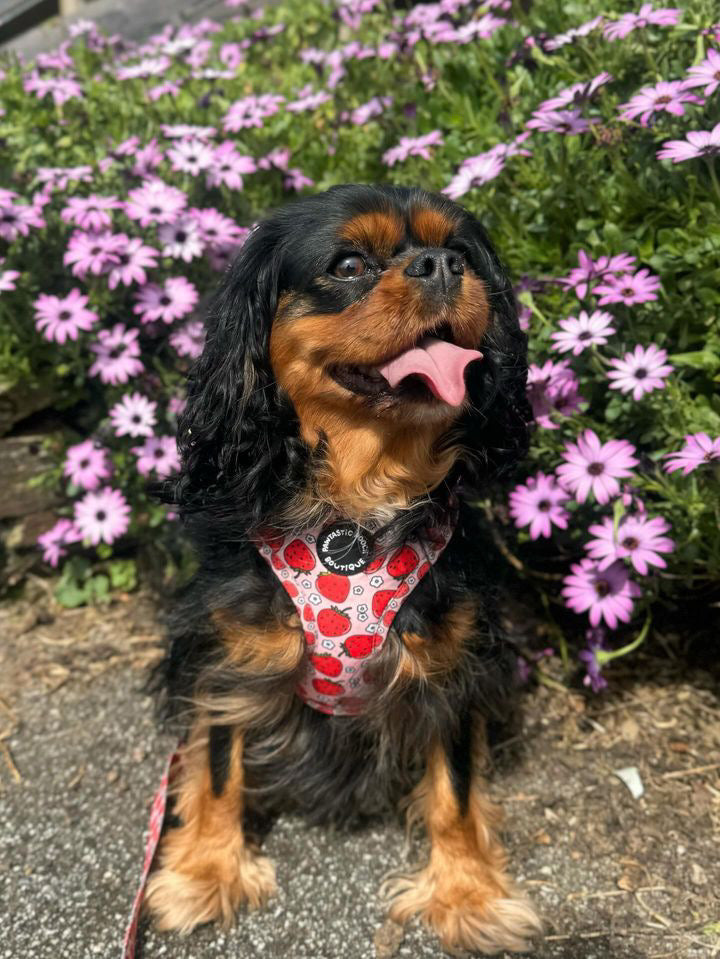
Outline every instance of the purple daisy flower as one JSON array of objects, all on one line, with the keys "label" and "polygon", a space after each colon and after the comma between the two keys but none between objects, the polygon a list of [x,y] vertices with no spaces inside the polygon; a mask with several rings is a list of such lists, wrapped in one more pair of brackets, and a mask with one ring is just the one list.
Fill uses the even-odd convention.
[{"label": "purple daisy flower", "polygon": [[162,254],[188,262],[202,254],[204,247],[199,223],[193,215],[184,215],[169,223],[164,223],[158,227],[158,238],[162,248]]},{"label": "purple daisy flower", "polygon": [[109,415],[117,437],[127,435],[134,438],[144,436],[148,437],[153,435],[153,427],[156,423],[157,403],[148,399],[137,392],[126,394],[110,409]]},{"label": "purple daisy flower", "polygon": [[106,479],[112,474],[105,450],[96,446],[90,438],[78,444],[68,447],[63,468],[63,472],[74,485],[86,490],[95,490],[100,484],[101,480]]},{"label": "purple daisy flower", "polygon": [[587,82],[579,82],[561,90],[553,97],[542,102],[536,109],[535,114],[548,111],[552,111],[572,106],[577,107],[589,100],[598,89],[614,79],[611,74],[603,71]]},{"label": "purple daisy flower", "polygon": [[187,205],[187,196],[182,190],[171,186],[158,179],[146,181],[141,187],[129,191],[127,200],[125,204],[125,213],[129,218],[139,221],[140,227],[146,227],[153,223],[170,224],[180,215]]},{"label": "purple daisy flower", "polygon": [[109,330],[101,330],[98,334],[98,341],[90,345],[90,349],[96,354],[97,358],[88,371],[90,376],[99,376],[102,382],[114,385],[126,382],[143,371],[143,364],[138,358],[141,352],[138,340],[139,330],[129,330],[122,324],[117,323]]},{"label": "purple daisy flower", "polygon": [[665,454],[664,458],[668,460],[664,470],[669,473],[682,469],[684,475],[688,475],[700,466],[704,465],[714,460],[720,460],[720,437],[712,439],[706,432],[687,434],[685,438],[685,444],[680,451]]},{"label": "purple daisy flower", "polygon": [[681,83],[686,89],[700,87],[704,87],[703,94],[708,97],[715,92],[720,84],[720,51],[709,49],[705,60],[696,66],[690,67],[687,72],[687,78]]},{"label": "purple daisy flower", "polygon": [[113,234],[107,231],[100,233],[87,233],[79,231],[75,231],[70,238],[63,260],[64,265],[71,266],[73,275],[83,278],[90,272],[94,275],[99,275],[119,262],[119,255],[124,249],[128,238],[123,234]]},{"label": "purple daisy flower", "polygon": [[4,203],[0,202],[0,238],[4,239],[11,243],[19,236],[28,236],[31,228],[43,228],[46,224],[39,211],[34,205],[16,204],[9,202]]},{"label": "purple daisy flower", "polygon": [[587,648],[579,653],[578,658],[585,664],[586,674],[583,680],[584,685],[589,686],[596,693],[607,687],[608,683],[601,673],[602,665],[598,660],[597,652],[608,649],[604,627],[597,627],[586,630],[586,638]]},{"label": "purple daisy flower", "polygon": [[296,113],[313,110],[332,99],[331,95],[323,91],[312,92],[312,87],[306,87],[298,92],[298,99],[290,102],[286,103],[286,109],[290,112]]},{"label": "purple daisy flower", "polygon": [[297,168],[289,168],[283,179],[283,185],[285,189],[298,191],[306,187],[314,186],[314,181],[303,173],[303,171]]},{"label": "purple daisy flower", "polygon": [[89,331],[99,318],[94,311],[87,309],[88,297],[75,287],[66,297],[62,298],[52,295],[40,294],[33,304],[36,318],[36,329],[42,332],[46,339],[62,344],[68,339],[77,340],[80,331]]},{"label": "purple daisy flower", "polygon": [[136,296],[136,304],[133,309],[135,313],[140,315],[142,323],[148,323],[160,320],[168,324],[190,313],[197,303],[199,298],[198,292],[194,285],[183,277],[170,277],[165,280],[162,286],[155,284],[147,284],[140,289]]},{"label": "purple daisy flower", "polygon": [[55,525],[37,538],[37,543],[43,548],[43,561],[54,567],[58,565],[59,560],[67,554],[67,550],[63,549],[64,546],[82,540],[82,534],[69,519],[62,518],[57,521]]},{"label": "purple daisy flower", "polygon": [[604,517],[601,523],[591,525],[588,530],[595,538],[585,544],[585,548],[592,560],[598,562],[598,569],[603,570],[618,560],[629,559],[634,569],[642,575],[647,575],[650,567],[666,568],[667,564],[660,554],[674,551],[675,545],[674,541],[664,535],[672,527],[661,517],[649,518],[646,514],[636,515],[626,515],[617,526],[611,517]]},{"label": "purple daisy flower", "polygon": [[624,252],[613,256],[601,256],[595,261],[583,250],[579,250],[578,255],[578,267],[574,268],[567,277],[558,279],[557,282],[566,289],[573,289],[578,298],[583,299],[593,290],[594,283],[611,274],[626,272],[633,268],[637,258]]},{"label": "purple daisy flower", "polygon": [[554,50],[573,42],[579,37],[583,37],[604,24],[604,17],[598,16],[568,31],[556,35],[546,40],[543,46],[548,50]]},{"label": "purple daisy flower", "polygon": [[610,365],[614,368],[607,375],[611,381],[610,388],[619,390],[624,393],[632,393],[633,399],[637,401],[645,394],[665,387],[664,378],[674,370],[673,366],[667,363],[667,352],[652,344],[646,348],[638,344],[633,351],[628,353],[621,359],[610,360]]},{"label": "purple daisy flower", "polygon": [[243,186],[243,174],[254,173],[257,169],[255,161],[251,156],[239,154],[234,144],[230,141],[224,141],[214,150],[211,164],[207,171],[206,178],[206,184],[208,188],[216,187],[224,185],[230,189],[241,190]]},{"label": "purple daisy flower", "polygon": [[129,526],[130,506],[121,492],[106,485],[100,492],[88,492],[83,499],[75,504],[74,513],[74,525],[84,539],[97,546],[101,541],[110,544],[126,532]]},{"label": "purple daisy flower", "polygon": [[108,211],[122,208],[123,204],[114,196],[101,196],[93,194],[87,197],[73,197],[69,199],[66,206],[61,212],[61,219],[67,223],[72,223],[86,231],[98,233],[111,226],[111,217]]},{"label": "purple daisy flower", "polygon": [[660,280],[646,269],[641,269],[633,274],[627,273],[618,276],[610,275],[605,278],[605,282],[594,289],[594,294],[600,296],[599,305],[604,305],[621,302],[628,306],[658,299],[656,292],[660,287]]},{"label": "purple daisy flower", "polygon": [[273,115],[278,112],[285,98],[281,95],[269,94],[251,95],[234,102],[228,110],[223,119],[223,129],[227,132],[237,132],[242,129],[254,127],[258,128],[263,126],[264,119]]},{"label": "purple daisy flower", "polygon": [[213,151],[206,143],[198,139],[182,140],[166,152],[170,162],[173,170],[188,173],[193,176],[197,176],[202,171],[211,167],[213,163]]},{"label": "purple daisy flower", "polygon": [[370,120],[383,114],[385,110],[393,104],[393,97],[389,96],[375,96],[365,103],[353,109],[347,117],[353,125],[363,125]]},{"label": "purple daisy flower", "polygon": [[194,217],[199,227],[202,243],[208,246],[221,246],[238,242],[242,236],[241,228],[231,219],[213,208],[208,207],[203,209],[193,208],[187,212]]},{"label": "purple daisy flower", "polygon": [[617,480],[632,475],[632,467],[637,466],[639,461],[634,457],[635,447],[625,440],[612,440],[602,445],[593,430],[588,429],[573,443],[567,443],[563,456],[564,462],[557,469],[558,479],[561,485],[572,492],[579,503],[584,503],[591,492],[594,496],[597,502],[604,505],[620,493],[620,485]]},{"label": "purple daisy flower", "polygon": [[710,131],[692,131],[688,133],[685,140],[677,140],[665,141],[662,148],[656,153],[657,159],[670,159],[675,163],[683,162],[690,159],[699,158],[709,159],[720,154],[720,122]]},{"label": "purple daisy flower", "polygon": [[132,448],[132,452],[138,457],[137,468],[142,475],[147,475],[153,471],[160,477],[165,477],[180,469],[180,462],[175,438],[171,436],[150,436],[142,446]]},{"label": "purple daisy flower", "polygon": [[642,125],[647,126],[651,117],[657,112],[666,112],[676,116],[681,116],[685,114],[685,103],[702,103],[702,99],[686,91],[682,81],[662,81],[653,86],[643,88],[626,103],[619,105],[620,118],[624,120],[632,120],[639,117]]},{"label": "purple daisy flower", "polygon": [[525,125],[527,129],[536,129],[541,132],[549,132],[570,135],[586,132],[592,124],[599,120],[582,117],[579,109],[568,110],[535,111],[530,119]]},{"label": "purple daisy flower", "polygon": [[606,24],[603,31],[606,39],[613,40],[624,38],[637,29],[642,29],[650,25],[667,26],[677,25],[681,11],[676,8],[661,8],[654,11],[651,3],[644,3],[637,13],[625,13],[616,21]]},{"label": "purple daisy flower", "polygon": [[145,178],[151,176],[154,169],[162,163],[165,155],[164,151],[159,147],[156,139],[152,138],[146,146],[135,152],[133,156],[134,160],[132,168],[132,173],[136,176]]},{"label": "purple daisy flower", "polygon": [[203,350],[205,335],[205,328],[202,321],[190,321],[178,330],[172,333],[169,338],[170,344],[180,356],[182,356],[194,359],[200,356]]},{"label": "purple daisy flower", "polygon": [[584,559],[571,566],[571,573],[565,577],[562,592],[567,606],[578,614],[588,611],[591,625],[597,628],[603,619],[610,629],[616,629],[619,622],[630,622],[634,605],[633,599],[643,594],[638,585],[630,580],[628,568],[619,560],[602,571],[591,559]]},{"label": "purple daisy flower", "polygon": [[[0,292],[8,292],[16,289],[15,282],[21,275],[19,271],[15,270],[0,270]],[[0,268],[5,260],[0,259]]]},{"label": "purple daisy flower", "polygon": [[509,509],[517,527],[529,526],[530,537],[534,540],[541,536],[551,537],[553,524],[562,529],[567,529],[568,514],[561,504],[569,499],[567,492],[558,485],[554,476],[548,476],[540,470],[534,477],[528,477],[525,484],[519,484],[509,495]]},{"label": "purple daisy flower", "polygon": [[169,95],[175,97],[180,93],[181,87],[179,84],[171,81],[165,81],[152,87],[147,90],[147,95],[152,102],[156,101],[162,97]]},{"label": "purple daisy flower", "polygon": [[418,137],[402,137],[396,146],[386,151],[382,157],[384,163],[389,166],[405,161],[409,156],[419,156],[427,160],[430,159],[430,147],[440,145],[444,142],[442,132],[438,130],[434,130],[429,133]]},{"label": "purple daisy flower", "polygon": [[571,316],[558,322],[563,332],[553,332],[550,337],[554,342],[553,348],[563,353],[570,351],[576,356],[592,345],[606,345],[608,335],[617,332],[611,324],[614,318],[607,312],[597,310],[589,314],[585,311],[580,311],[577,317]]},{"label": "purple daisy flower", "polygon": [[26,92],[33,92],[39,100],[51,95],[54,104],[60,106],[69,100],[75,98],[80,98],[84,96],[82,88],[74,77],[68,76],[41,74],[33,70],[30,74],[26,75],[23,81],[23,87]]},{"label": "purple daisy flower", "polygon": [[548,360],[541,366],[531,364],[528,372],[527,385],[528,397],[531,403],[534,418],[540,427],[547,429],[558,429],[559,427],[551,418],[551,413],[559,413],[566,416],[578,410],[585,401],[579,392],[579,383],[575,374],[570,367],[568,361],[555,362]]},{"label": "purple daisy flower", "polygon": [[157,266],[158,250],[145,245],[139,237],[129,238],[124,234],[120,234],[125,241],[124,249],[119,249],[117,254],[118,262],[110,268],[108,276],[108,285],[111,290],[116,288],[120,284],[128,286],[135,282],[144,284],[147,279],[145,268],[152,268]]}]

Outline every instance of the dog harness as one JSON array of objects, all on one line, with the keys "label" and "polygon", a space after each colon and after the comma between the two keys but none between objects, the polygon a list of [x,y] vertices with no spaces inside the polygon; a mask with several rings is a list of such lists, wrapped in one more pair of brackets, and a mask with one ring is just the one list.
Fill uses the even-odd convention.
[{"label": "dog harness", "polygon": [[456,514],[445,524],[428,530],[427,540],[409,539],[399,548],[374,558],[374,534],[370,524],[365,528],[341,519],[299,533],[275,534],[266,531],[256,545],[293,601],[304,632],[307,653],[297,688],[298,695],[310,706],[326,714],[352,716],[362,713],[373,688],[372,664],[379,654],[393,621],[401,606],[440,556],[450,540],[456,524]]}]

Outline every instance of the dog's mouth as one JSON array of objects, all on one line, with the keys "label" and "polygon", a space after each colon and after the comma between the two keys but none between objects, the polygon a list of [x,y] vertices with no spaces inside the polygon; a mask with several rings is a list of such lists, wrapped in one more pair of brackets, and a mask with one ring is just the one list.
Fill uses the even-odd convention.
[{"label": "dog's mouth", "polygon": [[399,399],[426,402],[442,402],[454,407],[462,406],[466,396],[465,371],[469,363],[483,359],[479,350],[465,348],[454,344],[450,324],[444,324],[423,334],[414,345],[384,361],[371,365],[334,365],[328,371],[334,380],[351,392],[370,397],[392,396]]}]

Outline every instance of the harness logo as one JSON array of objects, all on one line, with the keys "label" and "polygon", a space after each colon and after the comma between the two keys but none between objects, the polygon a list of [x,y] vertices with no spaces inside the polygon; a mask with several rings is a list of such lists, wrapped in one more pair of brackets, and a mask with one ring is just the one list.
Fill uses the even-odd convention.
[{"label": "harness logo", "polygon": [[350,522],[334,522],[323,528],[317,538],[317,552],[322,563],[329,571],[351,576],[360,572],[370,565],[374,546],[373,535],[366,530]]}]

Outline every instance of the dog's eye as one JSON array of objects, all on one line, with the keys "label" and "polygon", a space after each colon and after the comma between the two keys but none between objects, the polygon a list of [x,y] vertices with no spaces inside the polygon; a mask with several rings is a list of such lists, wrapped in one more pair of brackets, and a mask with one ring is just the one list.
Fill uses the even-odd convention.
[{"label": "dog's eye", "polygon": [[333,276],[344,279],[348,279],[358,277],[362,275],[366,272],[367,266],[365,261],[360,255],[350,255],[342,258],[334,265],[330,271]]}]

